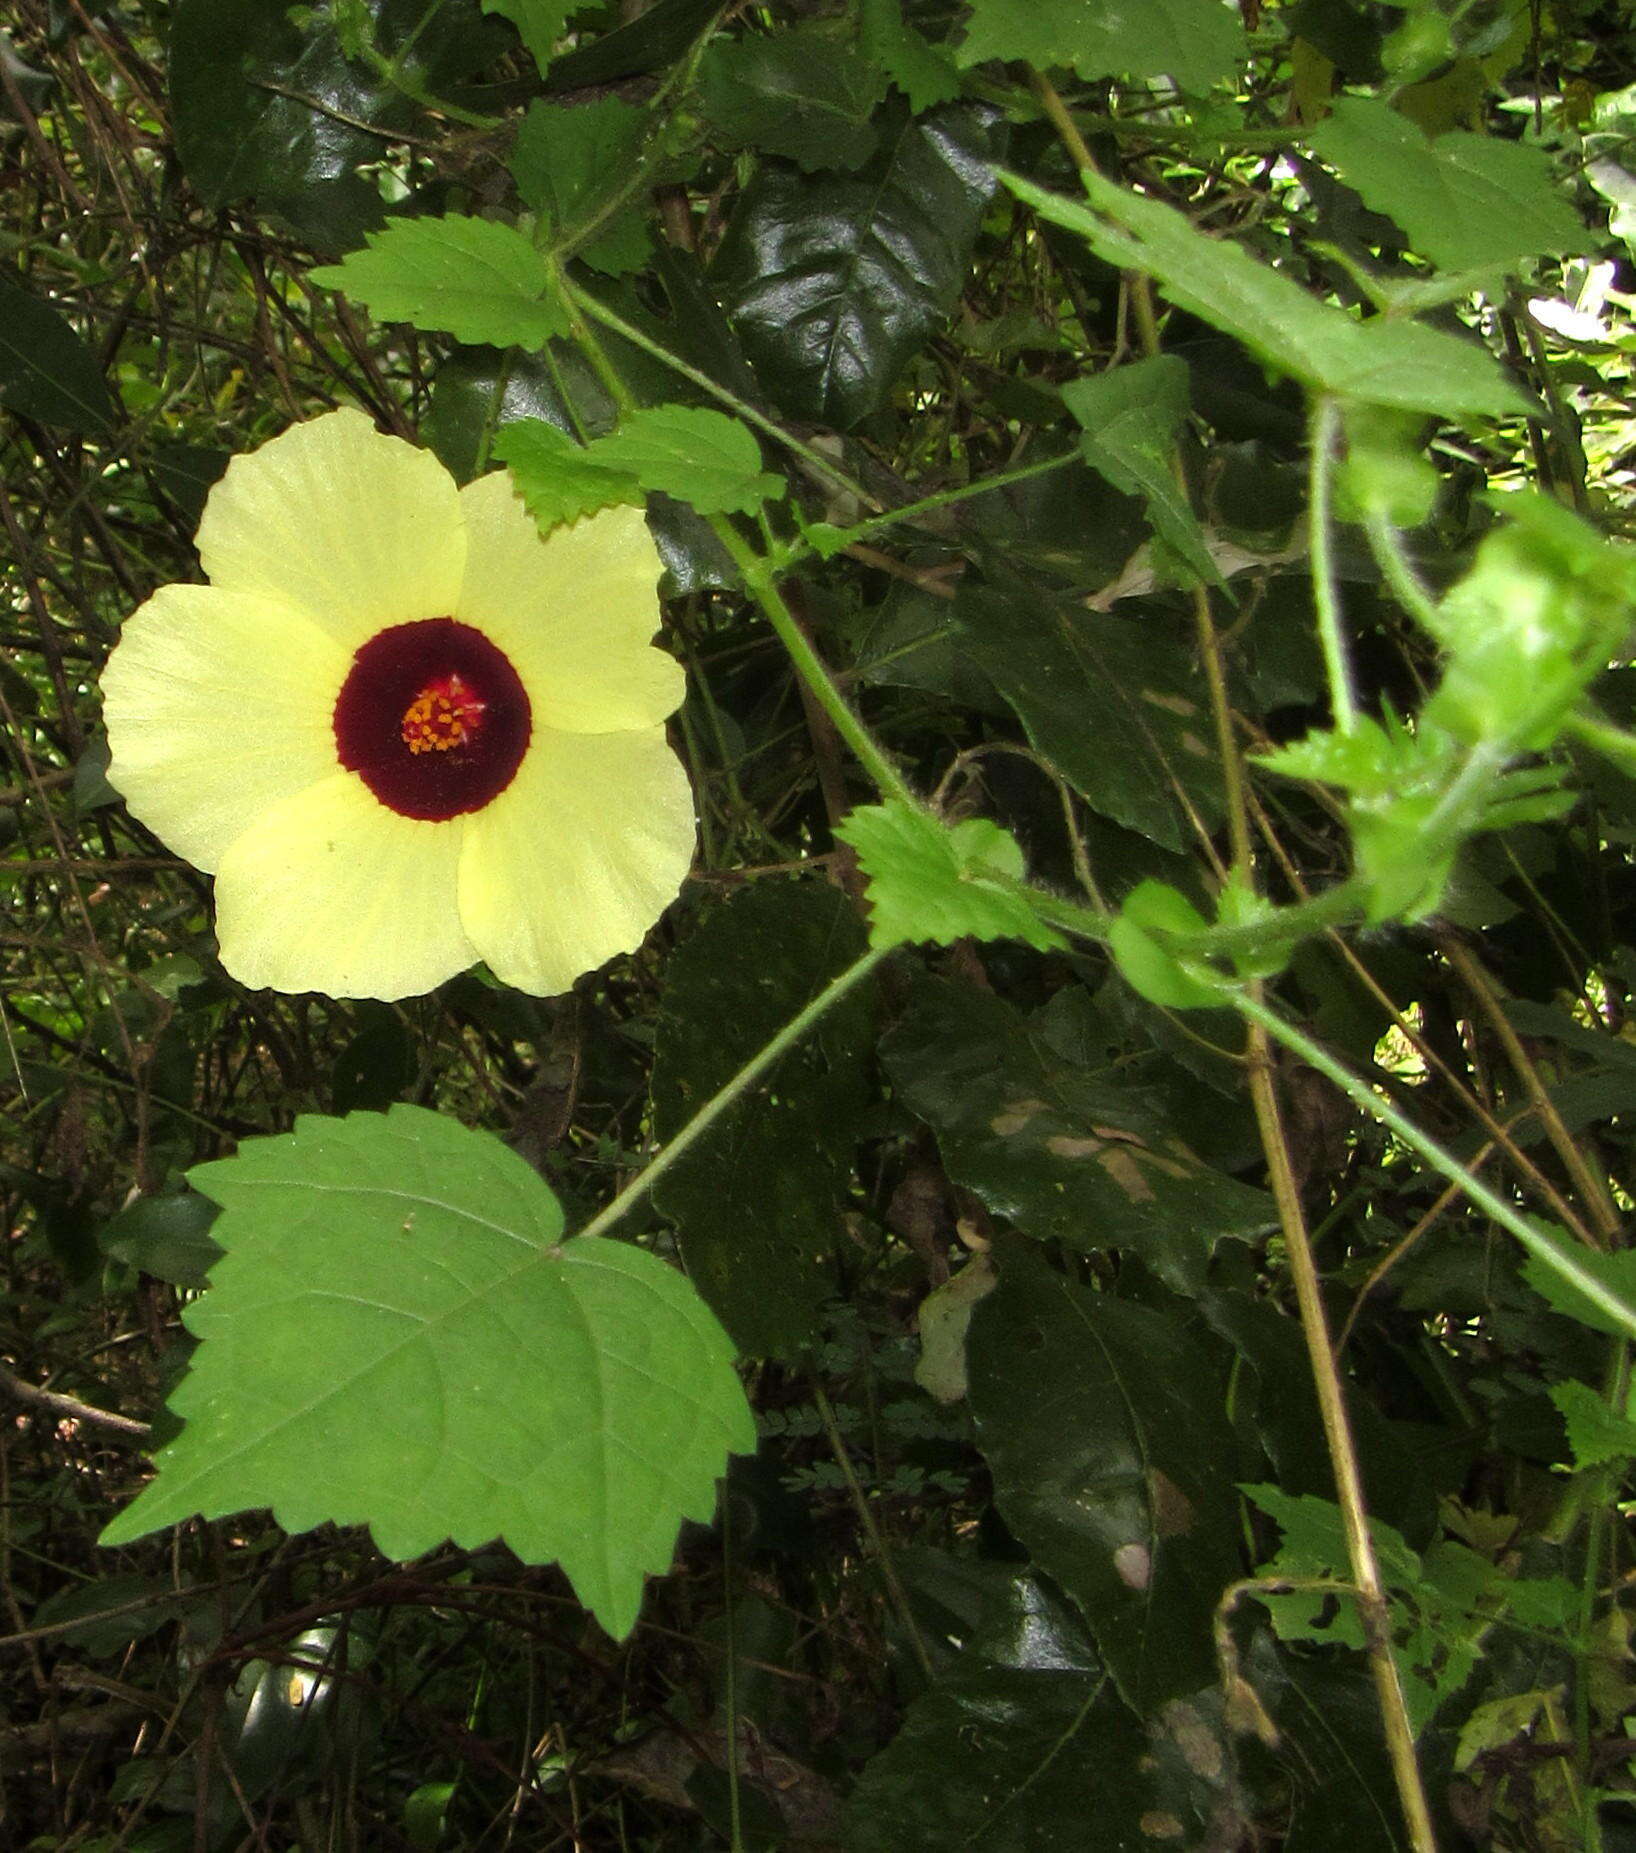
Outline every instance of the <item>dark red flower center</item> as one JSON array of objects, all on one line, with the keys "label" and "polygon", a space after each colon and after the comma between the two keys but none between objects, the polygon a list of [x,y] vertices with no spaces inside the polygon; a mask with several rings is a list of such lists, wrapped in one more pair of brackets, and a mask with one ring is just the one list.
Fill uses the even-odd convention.
[{"label": "dark red flower center", "polygon": [[438,822],[483,808],[509,786],[529,743],[532,725],[529,698],[509,658],[481,632],[447,617],[398,625],[377,633],[358,649],[334,707],[333,726],[340,765],[358,774],[378,800],[399,815]]}]

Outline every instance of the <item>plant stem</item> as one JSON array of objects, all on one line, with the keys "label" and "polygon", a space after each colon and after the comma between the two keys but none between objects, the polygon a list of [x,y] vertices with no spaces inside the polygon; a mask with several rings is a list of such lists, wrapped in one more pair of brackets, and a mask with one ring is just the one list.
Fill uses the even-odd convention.
[{"label": "plant stem", "polygon": [[883,796],[892,797],[914,808],[921,808],[915,794],[844,698],[830,674],[809,643],[778,588],[774,571],[768,560],[754,552],[725,516],[711,517],[711,527],[742,574],[746,587],[762,608],[785,647],[797,671]]},{"label": "plant stem", "polygon": [[828,1010],[870,975],[891,948],[871,949],[838,975],[712,1096],[675,1136],[614,1199],[571,1239],[601,1235],[618,1222],[754,1083],[811,1029]]},{"label": "plant stem", "polygon": [[918,1663],[929,1684],[935,1682],[935,1672],[906,1594],[852,1464],[831,1405],[822,1385],[814,1374],[812,1381],[815,1402],[835,1459],[846,1483],[855,1509],[872,1547],[894,1605],[897,1609]]},{"label": "plant stem", "polygon": [[1314,404],[1309,431],[1309,507],[1311,562],[1315,612],[1329,686],[1335,731],[1344,735],[1354,731],[1358,718],[1341,622],[1340,606],[1332,552],[1331,493],[1335,446],[1341,424],[1338,404],[1325,394]]},{"label": "plant stem", "polygon": [[1280,1218],[1336,1490],[1366,1646],[1400,1804],[1414,1853],[1434,1853],[1435,1838],[1415,1752],[1413,1732],[1391,1643],[1389,1602],[1370,1535],[1361,1479],[1341,1381],[1273,1083],[1267,1029],[1260,1014],[1240,998],[1240,1006],[1256,1025],[1250,1036],[1249,1071],[1252,1098]]}]

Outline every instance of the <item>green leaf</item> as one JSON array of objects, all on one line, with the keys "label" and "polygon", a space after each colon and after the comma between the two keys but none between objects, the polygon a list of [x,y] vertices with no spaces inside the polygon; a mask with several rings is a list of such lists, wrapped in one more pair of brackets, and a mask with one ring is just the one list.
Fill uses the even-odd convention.
[{"label": "green leaf", "polygon": [[1430,139],[1402,114],[1374,97],[1341,96],[1311,138],[1312,152],[1339,172],[1372,209],[1393,219],[1407,234],[1414,249],[1445,269],[1459,271],[1512,266],[1537,255],[1586,250],[1587,232],[1554,178],[1549,157],[1538,147],[1458,130]]},{"label": "green leaf", "polygon": [[939,104],[955,100],[961,93],[961,79],[952,59],[942,47],[929,42],[921,32],[903,19],[901,0],[859,0],[859,44],[864,54],[885,71],[895,85],[905,94],[915,115],[923,114]]},{"label": "green leaf", "polygon": [[543,420],[529,418],[508,423],[496,434],[491,453],[508,465],[526,504],[542,532],[608,506],[642,502],[642,487],[633,473],[612,468],[600,461],[596,444],[585,446]]},{"label": "green leaf", "polygon": [[105,435],[114,425],[115,409],[95,356],[57,310],[0,274],[0,404],[14,413],[74,431]]},{"label": "green leaf", "polygon": [[945,981],[925,980],[916,986],[902,1018],[883,1043],[881,1054],[903,1103],[934,1130],[945,1167],[953,1180],[974,1191],[991,1212],[1038,1240],[1057,1240],[1084,1254],[1129,1247],[1183,1293],[1198,1290],[1214,1244],[1224,1237],[1254,1237],[1274,1223],[1270,1198],[1201,1162],[1172,1130],[1161,1102],[1113,1061],[1095,1069],[1061,1052],[1075,1021],[1076,993],[1028,1018],[991,994]]},{"label": "green leaf", "polygon": [[627,207],[610,212],[625,190],[653,123],[651,113],[610,96],[574,106],[535,99],[520,126],[509,161],[523,204],[546,219],[553,233],[553,249],[574,251],[594,268],[616,276],[641,265],[648,250],[646,224]]},{"label": "green leaf", "polygon": [[1065,404],[1084,430],[1079,446],[1088,464],[1121,491],[1143,495],[1154,531],[1198,579],[1208,584],[1223,584],[1221,573],[1209,553],[1202,530],[1175,478],[1176,433],[1190,410],[1187,363],[1174,356],[1159,356],[1071,382],[1061,389]]},{"label": "green leaf", "polygon": [[1226,999],[1224,989],[1179,960],[1178,955],[1148,930],[1154,928],[1185,937],[1205,930],[1208,924],[1180,892],[1164,883],[1148,879],[1131,891],[1109,930],[1109,946],[1126,981],[1144,998],[1161,1006],[1178,1009],[1219,1007]]},{"label": "green leaf", "polygon": [[1238,244],[1208,238],[1173,208],[1086,171],[1081,176],[1092,206],[1049,193],[1017,175],[1001,174],[1006,186],[1049,221],[1079,234],[1106,263],[1152,275],[1170,300],[1232,336],[1275,369],[1319,391],[1379,404],[1450,415],[1527,413],[1530,403],[1504,375],[1495,359],[1477,343],[1420,324],[1378,317],[1366,322],[1312,296],[1291,278],[1263,263]]},{"label": "green leaf", "polygon": [[210,1233],[218,1214],[215,1202],[194,1190],[141,1197],[111,1217],[98,1237],[105,1254],[156,1278],[186,1288],[201,1288],[222,1251]]},{"label": "green leaf", "polygon": [[555,93],[572,93],[660,70],[685,54],[700,34],[713,25],[721,10],[721,0],[660,0],[626,23],[554,59],[547,87]]},{"label": "green leaf", "polygon": [[704,111],[718,137],[730,146],[755,148],[791,159],[806,171],[856,169],[874,154],[878,138],[869,118],[885,91],[883,72],[836,31],[838,22],[813,21],[773,34],[756,33],[739,39],[718,39],[707,53],[700,72]]},{"label": "green leaf", "polygon": [[[481,17],[473,0],[445,0],[433,11],[420,0],[362,0],[350,7],[292,7],[279,0],[178,0],[169,11],[169,100],[178,158],[200,200],[213,209],[248,198],[326,253],[349,249],[382,223],[384,208],[379,187],[359,168],[382,157],[384,134],[411,126],[419,110],[407,92],[417,88],[454,102],[475,99],[466,81],[505,49],[506,29]],[[401,86],[389,85],[355,55],[354,32],[401,72]]]},{"label": "green leaf", "polygon": [[1171,849],[1183,849],[1193,841],[1188,809],[1211,826],[1223,816],[1223,787],[1191,646],[1172,633],[1157,613],[1138,620],[1084,610],[1021,587],[961,589],[953,607],[960,644],[1011,704],[1036,749],[1101,813]]},{"label": "green leaf", "polygon": [[966,282],[982,212],[993,188],[990,121],[977,111],[956,106],[912,120],[885,134],[879,154],[856,177],[811,177],[772,161],[759,168],[731,220],[713,273],[732,321],[762,380],[786,414],[847,430],[883,404],[905,366],[954,307]]},{"label": "green leaf", "polygon": [[419,328],[449,333],[466,342],[537,348],[568,329],[549,261],[517,228],[490,219],[453,217],[397,219],[337,264],[311,270],[310,280],[342,292],[366,306],[379,321],[406,321]]},{"label": "green leaf", "polygon": [[1471,568],[1437,605],[1432,627],[1450,656],[1442,679],[1421,721],[1470,743],[1491,742],[1510,752],[1546,749],[1553,741],[1564,717],[1617,650],[1628,628],[1630,606],[1636,599],[1636,547],[1608,541],[1587,523],[1545,495],[1527,493],[1503,498],[1508,520],[1482,538]]},{"label": "green leaf", "polygon": [[53,1645],[69,1646],[92,1658],[111,1658],[150,1636],[205,1600],[197,1589],[176,1589],[169,1577],[113,1575],[59,1589],[31,1610],[29,1621],[31,1628],[62,1630],[55,1635]]},{"label": "green leaf", "polygon": [[[869,1095],[864,1064],[871,1041],[869,988],[861,987],[824,1016],[813,1031],[709,1130],[654,1188],[655,1207],[675,1224],[690,1276],[745,1353],[789,1355],[816,1338],[824,1302],[836,1292],[835,1241],[850,1193],[852,1158]],[[671,958],[659,1021],[652,1086],[655,1130],[661,1141],[671,1138],[780,1029],[863,950],[864,932],[856,910],[841,892],[817,883],[753,884],[710,913]]]},{"label": "green leaf", "polygon": [[1068,1281],[1031,1248],[1013,1242],[1001,1254],[999,1286],[974,1311],[967,1348],[969,1399],[1001,1514],[1035,1561],[1075,1598],[1124,1698],[1142,1716],[1215,1681],[1212,1618],[1223,1587],[1239,1574],[1232,1438],[1214,1365],[1180,1321]]},{"label": "green leaf", "polygon": [[992,59],[1026,62],[1042,70],[1067,65],[1088,81],[1106,77],[1171,77],[1181,88],[1201,91],[1234,73],[1247,53],[1243,30],[1230,10],[1210,0],[1146,0],[1137,8],[1116,0],[1032,0],[1020,6],[1013,0],[972,0],[971,20],[957,56],[964,66]]},{"label": "green leaf", "polygon": [[1569,1241],[1558,1228],[1542,1224],[1562,1248],[1570,1249],[1575,1262],[1629,1309],[1628,1318],[1623,1322],[1539,1257],[1531,1255],[1522,1266],[1523,1277],[1547,1302],[1554,1311],[1581,1324],[1619,1338],[1628,1338],[1636,1325],[1636,1250],[1622,1250],[1604,1254]]},{"label": "green leaf", "polygon": [[927,812],[891,798],[882,804],[855,808],[834,832],[857,851],[860,866],[869,878],[870,942],[876,947],[916,941],[949,945],[962,938],[1019,939],[1041,950],[1063,947],[1067,941],[1040,918],[1026,897],[1001,884],[994,875],[1020,882],[1025,873],[1022,851],[1010,833],[986,819],[967,819],[950,825]]},{"label": "green leaf", "polygon": [[600,466],[632,475],[645,490],[666,494],[705,514],[751,513],[765,501],[782,497],[786,490],[782,477],[762,472],[760,446],[748,427],[720,412],[704,408],[665,405],[635,410],[623,416],[617,431],[587,447]]},{"label": "green leaf", "polygon": [[642,1249],[593,1237],[563,1243],[561,1208],[540,1177],[497,1139],[416,1107],[397,1105],[385,1116],[303,1117],[290,1135],[247,1142],[235,1158],[196,1167],[189,1181],[223,1208],[211,1234],[224,1251],[207,1291],[183,1315],[200,1346],[170,1405],[186,1426],[156,1458],[158,1476],[103,1533],[103,1544],[123,1544],[169,1524],[269,1505],[286,1530],[365,1522],[385,1556],[412,1559],[450,1538],[469,1549],[499,1537],[527,1562],[557,1560],[609,1633],[623,1637],[635,1621],[644,1575],[667,1568],[681,1519],[708,1517],[727,1452],[754,1449],[754,1432],[724,1334],[683,1277]]},{"label": "green leaf", "polygon": [[[980,1612],[974,1627],[960,1626],[961,1651],[944,1677],[912,1702],[897,1738],[865,1767],[849,1806],[844,1842],[850,1853],[887,1853],[979,1847],[986,1853],[1082,1853],[1086,1848],[1203,1847],[1233,1845],[1248,1821],[1230,1736],[1223,1728],[1219,1695],[1207,1691],[1171,1702],[1144,1724],[1117,1696],[1080,1618],[1050,1582],[1032,1572],[1018,1576]],[[1087,1796],[1095,1796],[1095,1838],[1087,1840]]]},{"label": "green leaf", "polygon": [[1549,1386],[1549,1395],[1563,1417],[1576,1470],[1583,1470],[1636,1457],[1636,1422],[1609,1409],[1606,1398],[1575,1378]]},{"label": "green leaf", "polygon": [[563,37],[568,19],[575,13],[583,10],[588,0],[479,0],[486,14],[498,14],[511,21],[542,75],[548,70],[556,44]]}]

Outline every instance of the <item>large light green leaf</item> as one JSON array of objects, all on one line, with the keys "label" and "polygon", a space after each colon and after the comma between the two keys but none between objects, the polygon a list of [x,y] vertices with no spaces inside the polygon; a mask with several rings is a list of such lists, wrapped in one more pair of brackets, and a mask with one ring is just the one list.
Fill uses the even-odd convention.
[{"label": "large light green leaf", "polygon": [[416,1107],[397,1105],[386,1115],[299,1119],[294,1134],[247,1143],[235,1158],[195,1168],[189,1181],[223,1208],[210,1233],[225,1254],[184,1318],[201,1344],[170,1405],[186,1426],[156,1457],[158,1476],[102,1535],[118,1545],[188,1518],[269,1506],[287,1531],[364,1522],[386,1556],[412,1559],[448,1539],[470,1548],[500,1537],[526,1562],[558,1561],[609,1633],[623,1636],[636,1620],[643,1575],[667,1569],[681,1519],[708,1517],[728,1451],[750,1451],[756,1439],[725,1335],[682,1276],[642,1249],[593,1237],[563,1243],[561,1207],[538,1175],[497,1139]]},{"label": "large light green leaf", "polygon": [[1536,255],[1585,249],[1588,236],[1570,202],[1555,184],[1548,155],[1538,147],[1458,130],[1430,139],[1407,117],[1375,98],[1342,96],[1312,137],[1312,152],[1339,171],[1371,208],[1392,218],[1407,233],[1414,249],[1450,271],[1512,265]]},{"label": "large light green leaf", "polygon": [[1052,1269],[1037,1249],[1013,1240],[1001,1254],[999,1284],[973,1312],[967,1348],[969,1398],[1003,1518],[1039,1564],[1074,1597],[1123,1696],[1142,1716],[1214,1682],[1212,1622],[1221,1591],[1239,1574],[1233,1440],[1212,1355],[1174,1318],[1079,1285]]},{"label": "large light green leaf", "polygon": [[1320,391],[1389,406],[1448,415],[1526,413],[1529,403],[1480,344],[1413,322],[1379,316],[1364,322],[1319,299],[1236,243],[1209,238],[1173,208],[1087,171],[1081,175],[1091,205],[1049,193],[1017,175],[1002,174],[1005,185],[1048,220],[1078,234],[1107,262],[1153,276],[1169,299],[1234,337],[1276,369]]},{"label": "large light green leaf", "polygon": [[1042,69],[1068,65],[1087,81],[1105,77],[1171,77],[1186,89],[1204,89],[1233,72],[1247,48],[1238,19],[1217,0],[1026,0],[973,0],[971,19],[957,55],[964,66],[991,59],[1025,61]]},{"label": "large light green leaf", "polygon": [[642,488],[633,474],[615,469],[599,461],[594,444],[588,447],[544,420],[524,417],[502,427],[493,440],[492,455],[508,464],[520,493],[542,532],[608,506],[642,502]]},{"label": "large light green leaf", "polygon": [[780,477],[762,471],[760,446],[748,427],[712,409],[667,404],[635,410],[621,418],[618,430],[588,447],[600,466],[631,474],[648,490],[667,494],[705,514],[752,513],[762,502],[782,496],[785,485]]},{"label": "large light green leaf", "polygon": [[449,333],[466,342],[535,348],[567,330],[567,320],[555,295],[552,268],[542,253],[514,226],[473,217],[450,216],[439,218],[399,218],[338,264],[311,270],[310,280],[341,291],[362,304],[379,320],[409,322],[419,328]]},{"label": "large light green leaf", "polygon": [[[837,1291],[834,1247],[850,1189],[852,1155],[870,1093],[865,1066],[870,1039],[870,1001],[862,986],[834,1008],[657,1183],[654,1203],[675,1224],[691,1277],[745,1353],[789,1355],[818,1336],[823,1302]],[[864,929],[853,904],[837,890],[817,883],[767,882],[744,889],[709,915],[671,958],[658,1032],[652,1087],[656,1131],[666,1140],[864,949]]]},{"label": "large light green leaf", "polygon": [[1037,1240],[1060,1240],[1082,1253],[1129,1247],[1182,1291],[1197,1291],[1215,1241],[1258,1234],[1274,1220],[1269,1197],[1200,1161],[1172,1130],[1160,1102],[1113,1063],[1098,1071],[1071,1060],[1061,1046],[1073,1034],[1073,997],[1027,1018],[990,992],[930,978],[916,986],[903,1017],[883,1044],[882,1056],[905,1105],[931,1126],[950,1177],[976,1192],[990,1210]]}]

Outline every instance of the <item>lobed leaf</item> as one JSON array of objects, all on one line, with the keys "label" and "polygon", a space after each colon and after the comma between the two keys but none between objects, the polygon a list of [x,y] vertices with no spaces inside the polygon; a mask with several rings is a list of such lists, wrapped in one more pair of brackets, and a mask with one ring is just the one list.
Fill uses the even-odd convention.
[{"label": "lobed leaf", "polygon": [[581,1599],[615,1637],[634,1625],[644,1575],[667,1569],[681,1519],[708,1517],[728,1452],[754,1449],[754,1430],[723,1331],[682,1276],[640,1248],[591,1237],[563,1243],[561,1207],[539,1175],[497,1139],[415,1106],[396,1105],[384,1116],[302,1117],[291,1135],[248,1141],[236,1157],[195,1168],[190,1183],[222,1207],[210,1235],[225,1253],[184,1318],[200,1346],[170,1405],[185,1427],[156,1457],[157,1477],[103,1533],[103,1544],[122,1544],[198,1514],[211,1518],[266,1505],[290,1532],[328,1523],[367,1524],[384,1555],[412,1559],[448,1539],[469,1549],[499,1537],[527,1562],[560,1561]]}]

